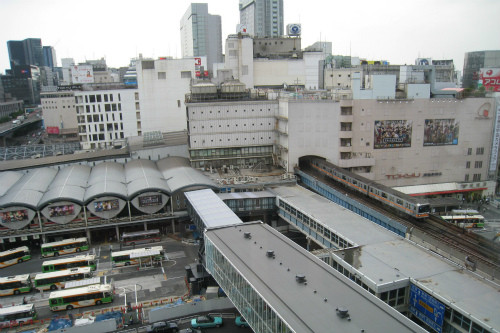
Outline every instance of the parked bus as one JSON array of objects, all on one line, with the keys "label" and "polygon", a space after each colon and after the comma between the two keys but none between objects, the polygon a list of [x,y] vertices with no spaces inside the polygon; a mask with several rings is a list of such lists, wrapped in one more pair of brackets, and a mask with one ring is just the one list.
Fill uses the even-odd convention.
[{"label": "parked bus", "polygon": [[60,241],[42,244],[41,251],[42,257],[46,257],[63,255],[67,254],[76,253],[89,250],[89,245],[86,237],[78,238],[67,239]]},{"label": "parked bus", "polygon": [[152,230],[141,231],[126,233],[122,233],[122,244],[127,246],[131,245],[132,246],[138,244],[143,244],[161,241],[160,232],[157,228]]},{"label": "parked bus", "polygon": [[7,307],[0,308],[0,328],[6,328],[16,326],[23,324],[28,324],[32,322],[37,319],[37,313],[34,304],[24,304],[22,305],[18,305]]},{"label": "parked bus", "polygon": [[476,215],[480,214],[477,210],[471,209],[452,209],[451,211],[451,215]]},{"label": "parked bus", "polygon": [[150,262],[151,264],[163,261],[164,251],[162,246],[156,246],[150,247],[114,252],[111,253],[112,266],[115,267],[134,265],[142,263],[146,263]]},{"label": "parked bus", "polygon": [[89,254],[81,255],[70,258],[58,259],[46,261],[42,262],[42,272],[47,273],[45,272],[50,272],[67,269],[78,267],[89,267],[93,270],[96,270],[96,266],[95,255]]},{"label": "parked bus", "polygon": [[13,276],[5,277],[0,277],[0,296],[17,295],[21,293],[26,293],[32,291],[32,282],[29,274],[24,274],[22,275]]},{"label": "parked bus", "polygon": [[454,224],[461,228],[480,228],[484,227],[484,218],[482,215],[476,214],[478,215],[455,215],[441,216],[442,219],[447,222],[450,223]]},{"label": "parked bus", "polygon": [[2,252],[0,252],[0,268],[2,268],[26,261],[31,259],[30,251],[28,247],[27,246],[24,246],[13,249]]},{"label": "parked bus", "polygon": [[65,282],[70,281],[80,280],[92,277],[92,272],[90,267],[81,267],[79,268],[74,268],[65,270],[46,273],[41,273],[36,275],[34,279],[34,288],[44,290],[52,290],[61,289],[65,288]]},{"label": "parked bus", "polygon": [[98,284],[84,287],[51,292],[49,298],[49,306],[52,311],[70,310],[76,308],[98,305],[105,303],[109,303],[113,302],[113,290],[111,285],[107,284],[101,285]]}]

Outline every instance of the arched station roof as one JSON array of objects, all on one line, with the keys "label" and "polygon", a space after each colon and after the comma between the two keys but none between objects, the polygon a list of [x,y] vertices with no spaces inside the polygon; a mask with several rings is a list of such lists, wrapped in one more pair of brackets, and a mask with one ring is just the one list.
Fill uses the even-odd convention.
[{"label": "arched station roof", "polygon": [[160,160],[156,163],[165,180],[167,181],[168,185],[173,193],[191,187],[206,187],[214,189],[218,189],[218,185],[200,171],[191,167],[188,159],[181,157],[168,157]]},{"label": "arched station roof", "polygon": [[126,200],[128,197],[128,193],[126,183],[125,173],[123,164],[112,162],[103,162],[93,167],[88,179],[87,188],[85,193],[84,202],[88,203],[96,198],[108,195],[119,197]]},{"label": "arched station roof", "polygon": [[171,192],[169,187],[158,168],[155,162],[149,160],[139,159],[127,163],[125,166],[125,172],[129,196],[131,198],[141,193],[149,191],[159,191],[169,195]]},{"label": "arched station roof", "polygon": [[52,202],[66,200],[82,205],[89,175],[92,169],[88,166],[78,165],[72,165],[59,171],[51,183],[47,192],[43,196],[38,204],[38,207],[42,207]]}]

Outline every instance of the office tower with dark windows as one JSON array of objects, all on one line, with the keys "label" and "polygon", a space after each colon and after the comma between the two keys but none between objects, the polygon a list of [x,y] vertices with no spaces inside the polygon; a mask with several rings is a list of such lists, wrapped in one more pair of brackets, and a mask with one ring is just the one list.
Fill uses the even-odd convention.
[{"label": "office tower with dark windows", "polygon": [[283,6],[283,0],[240,0],[239,6],[240,16],[240,24],[246,26],[248,34],[258,37],[280,37],[284,35]]},{"label": "office tower with dark windows", "polygon": [[57,62],[56,53],[54,47],[50,46],[43,46],[43,55],[44,65],[51,68],[57,67]]},{"label": "office tower with dark windows", "polygon": [[43,66],[44,62],[42,48],[42,43],[40,38],[30,38],[20,41],[8,41],[7,44],[8,50],[11,69],[14,69],[15,66],[31,65],[38,66]]}]

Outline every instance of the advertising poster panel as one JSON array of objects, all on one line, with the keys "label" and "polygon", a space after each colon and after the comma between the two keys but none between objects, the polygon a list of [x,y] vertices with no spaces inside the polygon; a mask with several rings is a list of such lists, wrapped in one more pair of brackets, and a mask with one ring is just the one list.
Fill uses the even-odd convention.
[{"label": "advertising poster panel", "polygon": [[142,196],[138,198],[140,207],[155,206],[162,205],[162,196],[158,194],[159,195],[154,195]]},{"label": "advertising poster panel", "polygon": [[70,204],[72,205],[67,205],[53,206],[49,208],[49,217],[55,217],[66,216],[74,214],[74,205]]},{"label": "advertising poster panel", "polygon": [[118,210],[119,208],[119,201],[116,199],[113,200],[99,201],[94,202],[94,208],[96,212],[102,212],[107,211]]},{"label": "advertising poster panel", "polygon": [[486,91],[496,92],[500,92],[500,68],[481,68],[480,71],[479,78],[478,87],[483,86],[484,86]]},{"label": "advertising poster panel", "polygon": [[454,119],[426,119],[424,127],[424,139],[423,146],[457,145],[458,143],[459,127],[459,123]]},{"label": "advertising poster panel", "polygon": [[374,149],[397,148],[411,147],[412,122],[407,120],[376,120],[374,128]]},{"label": "advertising poster panel", "polygon": [[0,212],[0,217],[1,223],[5,223],[18,222],[28,220],[28,215],[27,210],[16,210],[12,211],[8,211]]},{"label": "advertising poster panel", "polygon": [[[208,71],[206,57],[196,57],[194,58],[195,64],[195,73],[196,77],[199,77],[203,75],[203,76],[208,77]],[[202,71],[203,69],[203,73]]]},{"label": "advertising poster panel", "polygon": [[72,81],[74,83],[94,83],[94,78],[93,69],[92,65],[76,65],[71,67],[71,71]]}]

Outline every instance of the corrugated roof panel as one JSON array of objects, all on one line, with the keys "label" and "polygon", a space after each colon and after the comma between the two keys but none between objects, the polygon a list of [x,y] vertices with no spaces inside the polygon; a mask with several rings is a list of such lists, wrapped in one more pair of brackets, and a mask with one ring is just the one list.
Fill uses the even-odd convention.
[{"label": "corrugated roof panel", "polygon": [[203,190],[191,191],[185,193],[186,199],[189,201],[196,212],[204,222],[206,228],[210,229],[211,228],[230,225],[238,224],[242,223],[239,217],[210,189],[205,189]]}]

